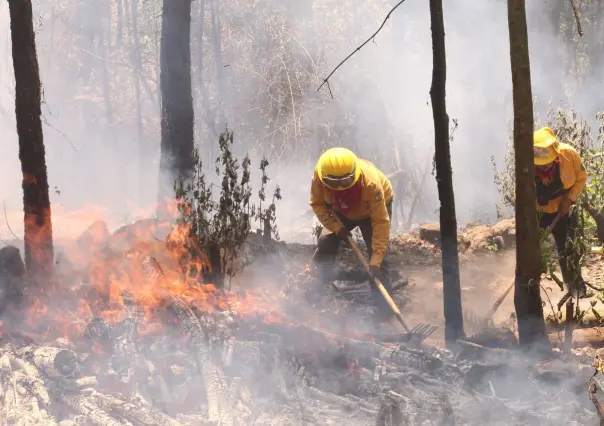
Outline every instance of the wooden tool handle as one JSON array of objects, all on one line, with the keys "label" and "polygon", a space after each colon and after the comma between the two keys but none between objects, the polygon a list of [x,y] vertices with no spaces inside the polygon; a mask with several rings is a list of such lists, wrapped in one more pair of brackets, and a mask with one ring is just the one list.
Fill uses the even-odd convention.
[{"label": "wooden tool handle", "polygon": [[[389,294],[379,279],[372,277],[378,289],[387,302],[389,306],[398,320],[408,333],[412,332],[403,319],[398,307]],[[358,247],[354,242],[351,237],[347,237],[347,241],[363,265],[367,272],[371,275],[371,271],[370,266],[368,262]]]},{"label": "wooden tool handle", "polygon": [[487,314],[487,319],[491,319],[497,311],[507,296],[515,286],[515,280],[512,280],[508,287],[496,300]]}]

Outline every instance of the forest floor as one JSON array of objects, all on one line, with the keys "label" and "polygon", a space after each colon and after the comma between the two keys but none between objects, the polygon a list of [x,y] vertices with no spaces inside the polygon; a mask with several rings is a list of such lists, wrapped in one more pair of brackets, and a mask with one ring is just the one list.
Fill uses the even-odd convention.
[{"label": "forest floor", "polygon": [[[514,280],[515,260],[513,220],[505,220],[493,226],[474,226],[460,232],[460,280],[466,333],[470,336],[480,331],[480,324],[475,324],[473,319],[483,317]],[[408,324],[428,323],[440,326],[427,342],[440,346],[444,343],[443,289],[440,248],[420,237],[418,232],[393,237],[391,245],[391,261],[395,282],[407,281],[408,285],[402,289],[403,301],[401,311]],[[281,247],[281,255],[268,261],[261,260],[248,265],[241,274],[233,279],[232,286],[244,288],[280,286],[282,270],[304,270],[316,248],[312,245],[286,244]],[[557,302],[566,294],[552,280],[545,280],[541,283],[545,317],[555,316]],[[516,331],[513,289],[506,297],[493,317],[493,324]],[[588,282],[597,287],[601,285],[604,274],[604,260],[601,255],[589,255],[583,269],[583,276]],[[338,256],[336,270],[353,269],[362,275],[361,267],[351,250],[343,247]],[[597,301],[596,309],[602,305],[596,295],[591,299],[581,299],[580,309],[587,309]]]},{"label": "forest floor", "polygon": [[[421,322],[440,326],[425,344],[410,343],[389,324],[375,321],[375,309],[362,268],[350,249],[341,248],[335,267],[337,280],[332,284],[319,282],[309,263],[315,248],[312,244],[278,243],[267,246],[257,234],[251,235],[232,267],[238,272],[222,291],[186,278],[180,268],[183,252],[164,238],[170,228],[145,219],[110,233],[106,224],[97,221],[74,241],[56,239],[57,264],[55,273],[62,285],[59,293],[24,310],[7,310],[0,339],[0,424],[126,424],[198,425],[221,419],[242,418],[242,424],[270,425],[387,424],[432,425],[456,424],[479,425],[517,424],[538,425],[594,424],[596,414],[586,388],[593,373],[596,351],[579,338],[573,352],[554,352],[547,361],[512,349],[515,331],[513,297],[510,293],[495,316],[495,326],[476,325],[476,317],[483,315],[514,278],[514,223],[508,220],[493,226],[474,226],[459,233],[461,280],[466,333],[479,347],[463,344],[454,351],[444,349],[441,255],[433,230],[392,237],[391,258],[394,287],[393,296],[411,327]],[[585,278],[598,286],[602,276],[602,257],[591,256],[585,270]],[[554,283],[542,282],[546,311],[564,295]],[[23,288],[23,282],[6,279],[7,289]],[[581,301],[581,308],[588,307],[591,301]],[[475,338],[487,335],[486,343]]]}]

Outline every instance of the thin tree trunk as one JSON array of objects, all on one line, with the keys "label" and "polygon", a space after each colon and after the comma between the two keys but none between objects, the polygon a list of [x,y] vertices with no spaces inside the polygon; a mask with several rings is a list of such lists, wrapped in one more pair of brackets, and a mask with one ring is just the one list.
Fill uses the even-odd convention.
[{"label": "thin tree trunk", "polygon": [[191,80],[190,36],[191,30],[191,0],[166,0],[163,5],[162,24],[162,33],[160,55],[161,71],[160,76],[161,98],[161,141],[160,174],[160,204],[164,195],[173,195],[172,190],[165,187],[166,179],[181,176],[185,179],[191,178],[193,163],[194,133],[194,117]]},{"label": "thin tree trunk", "polygon": [[108,126],[112,126],[114,119],[114,115],[111,100],[111,93],[110,86],[109,71],[107,66],[105,41],[103,24],[103,20],[99,19],[98,25],[99,24],[97,36],[97,44],[99,60],[98,65],[100,69],[101,84],[105,108],[105,114]]},{"label": "thin tree trunk", "polygon": [[116,40],[115,42],[118,49],[122,46],[123,32],[123,0],[117,0],[117,12],[116,35]]},{"label": "thin tree trunk", "polygon": [[536,191],[534,181],[533,122],[533,108],[525,4],[525,0],[508,0],[508,17],[511,65],[513,89],[516,198],[515,208],[516,226],[516,278],[514,300],[518,323],[519,340],[522,345],[527,346],[534,343],[549,344],[544,321],[540,290],[541,264],[540,260],[539,233],[536,208]]},{"label": "thin tree trunk", "polygon": [[41,86],[32,17],[32,0],[8,0],[11,22],[12,53],[15,79],[15,102],[16,124],[19,142],[19,153],[23,177],[23,182],[25,261],[27,269],[39,286],[38,278],[48,278],[52,272],[54,256],[49,191],[41,117]]},{"label": "thin tree trunk", "polygon": [[219,119],[218,128],[221,131],[225,128],[226,124],[225,111],[226,95],[224,75],[224,66],[222,58],[221,29],[220,27],[219,6],[218,0],[211,0],[210,2],[212,19],[212,24],[213,42],[215,62],[216,62],[218,86],[218,98],[217,113],[216,115]]},{"label": "thin tree trunk", "polygon": [[463,323],[458,253],[457,248],[457,227],[452,176],[452,172],[449,141],[449,119],[446,108],[446,52],[442,0],[430,0],[431,29],[433,48],[433,66],[432,83],[430,93],[433,112],[435,135],[435,155],[436,177],[440,203],[440,224],[442,251],[443,288],[445,327],[445,339],[448,345],[454,343],[457,339],[465,337]]},{"label": "thin tree trunk", "polygon": [[140,45],[138,31],[138,0],[131,0],[132,37],[133,51],[132,55],[134,84],[136,108],[136,118],[138,142],[139,151],[138,156],[139,169],[138,178],[139,181],[138,186],[139,188],[138,193],[139,201],[142,201],[141,197],[143,193],[145,161],[143,160],[144,152],[144,136],[140,87],[140,78],[139,74],[142,70],[142,64],[140,54]]}]

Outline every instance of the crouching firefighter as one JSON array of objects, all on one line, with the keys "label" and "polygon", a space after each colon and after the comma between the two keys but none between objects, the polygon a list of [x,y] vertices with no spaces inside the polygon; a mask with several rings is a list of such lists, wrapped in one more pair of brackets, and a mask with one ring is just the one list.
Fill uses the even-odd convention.
[{"label": "crouching firefighter", "polygon": [[534,155],[537,208],[541,229],[545,230],[551,226],[558,217],[552,231],[559,257],[559,262],[564,283],[573,294],[581,298],[591,297],[594,292],[588,292],[586,282],[582,279],[580,260],[574,246],[578,223],[578,213],[575,207],[576,200],[584,189],[588,175],[577,152],[572,146],[558,141],[552,129],[547,126],[534,132]]},{"label": "crouching firefighter", "polygon": [[[358,227],[365,242],[370,258],[369,262],[372,275],[383,283],[386,290],[390,292],[392,287],[388,259],[388,245],[390,233],[390,217],[392,213],[392,205],[393,193],[391,184],[387,177],[370,162],[360,159],[350,150],[343,148],[332,148],[323,153],[318,160],[312,181],[310,195],[310,204],[316,216],[324,228],[318,242],[318,247],[314,259],[321,280],[330,281],[336,256],[341,242],[351,235],[351,231]],[[385,320],[390,318],[390,308],[380,292],[372,282],[372,294],[378,308],[378,317]]]}]

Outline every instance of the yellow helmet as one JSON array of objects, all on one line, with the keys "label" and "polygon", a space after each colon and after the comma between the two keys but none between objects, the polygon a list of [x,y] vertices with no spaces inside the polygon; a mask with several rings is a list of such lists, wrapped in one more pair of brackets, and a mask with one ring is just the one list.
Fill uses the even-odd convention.
[{"label": "yellow helmet", "polygon": [[548,127],[544,127],[534,132],[534,164],[538,166],[546,165],[552,163],[557,158],[558,154],[557,149],[558,141],[552,129]]},{"label": "yellow helmet", "polygon": [[335,190],[345,190],[351,188],[359,180],[361,173],[361,169],[358,163],[359,159],[353,152],[345,148],[338,147],[329,149],[322,154],[319,159],[316,166],[316,170],[322,183],[329,188]]}]

